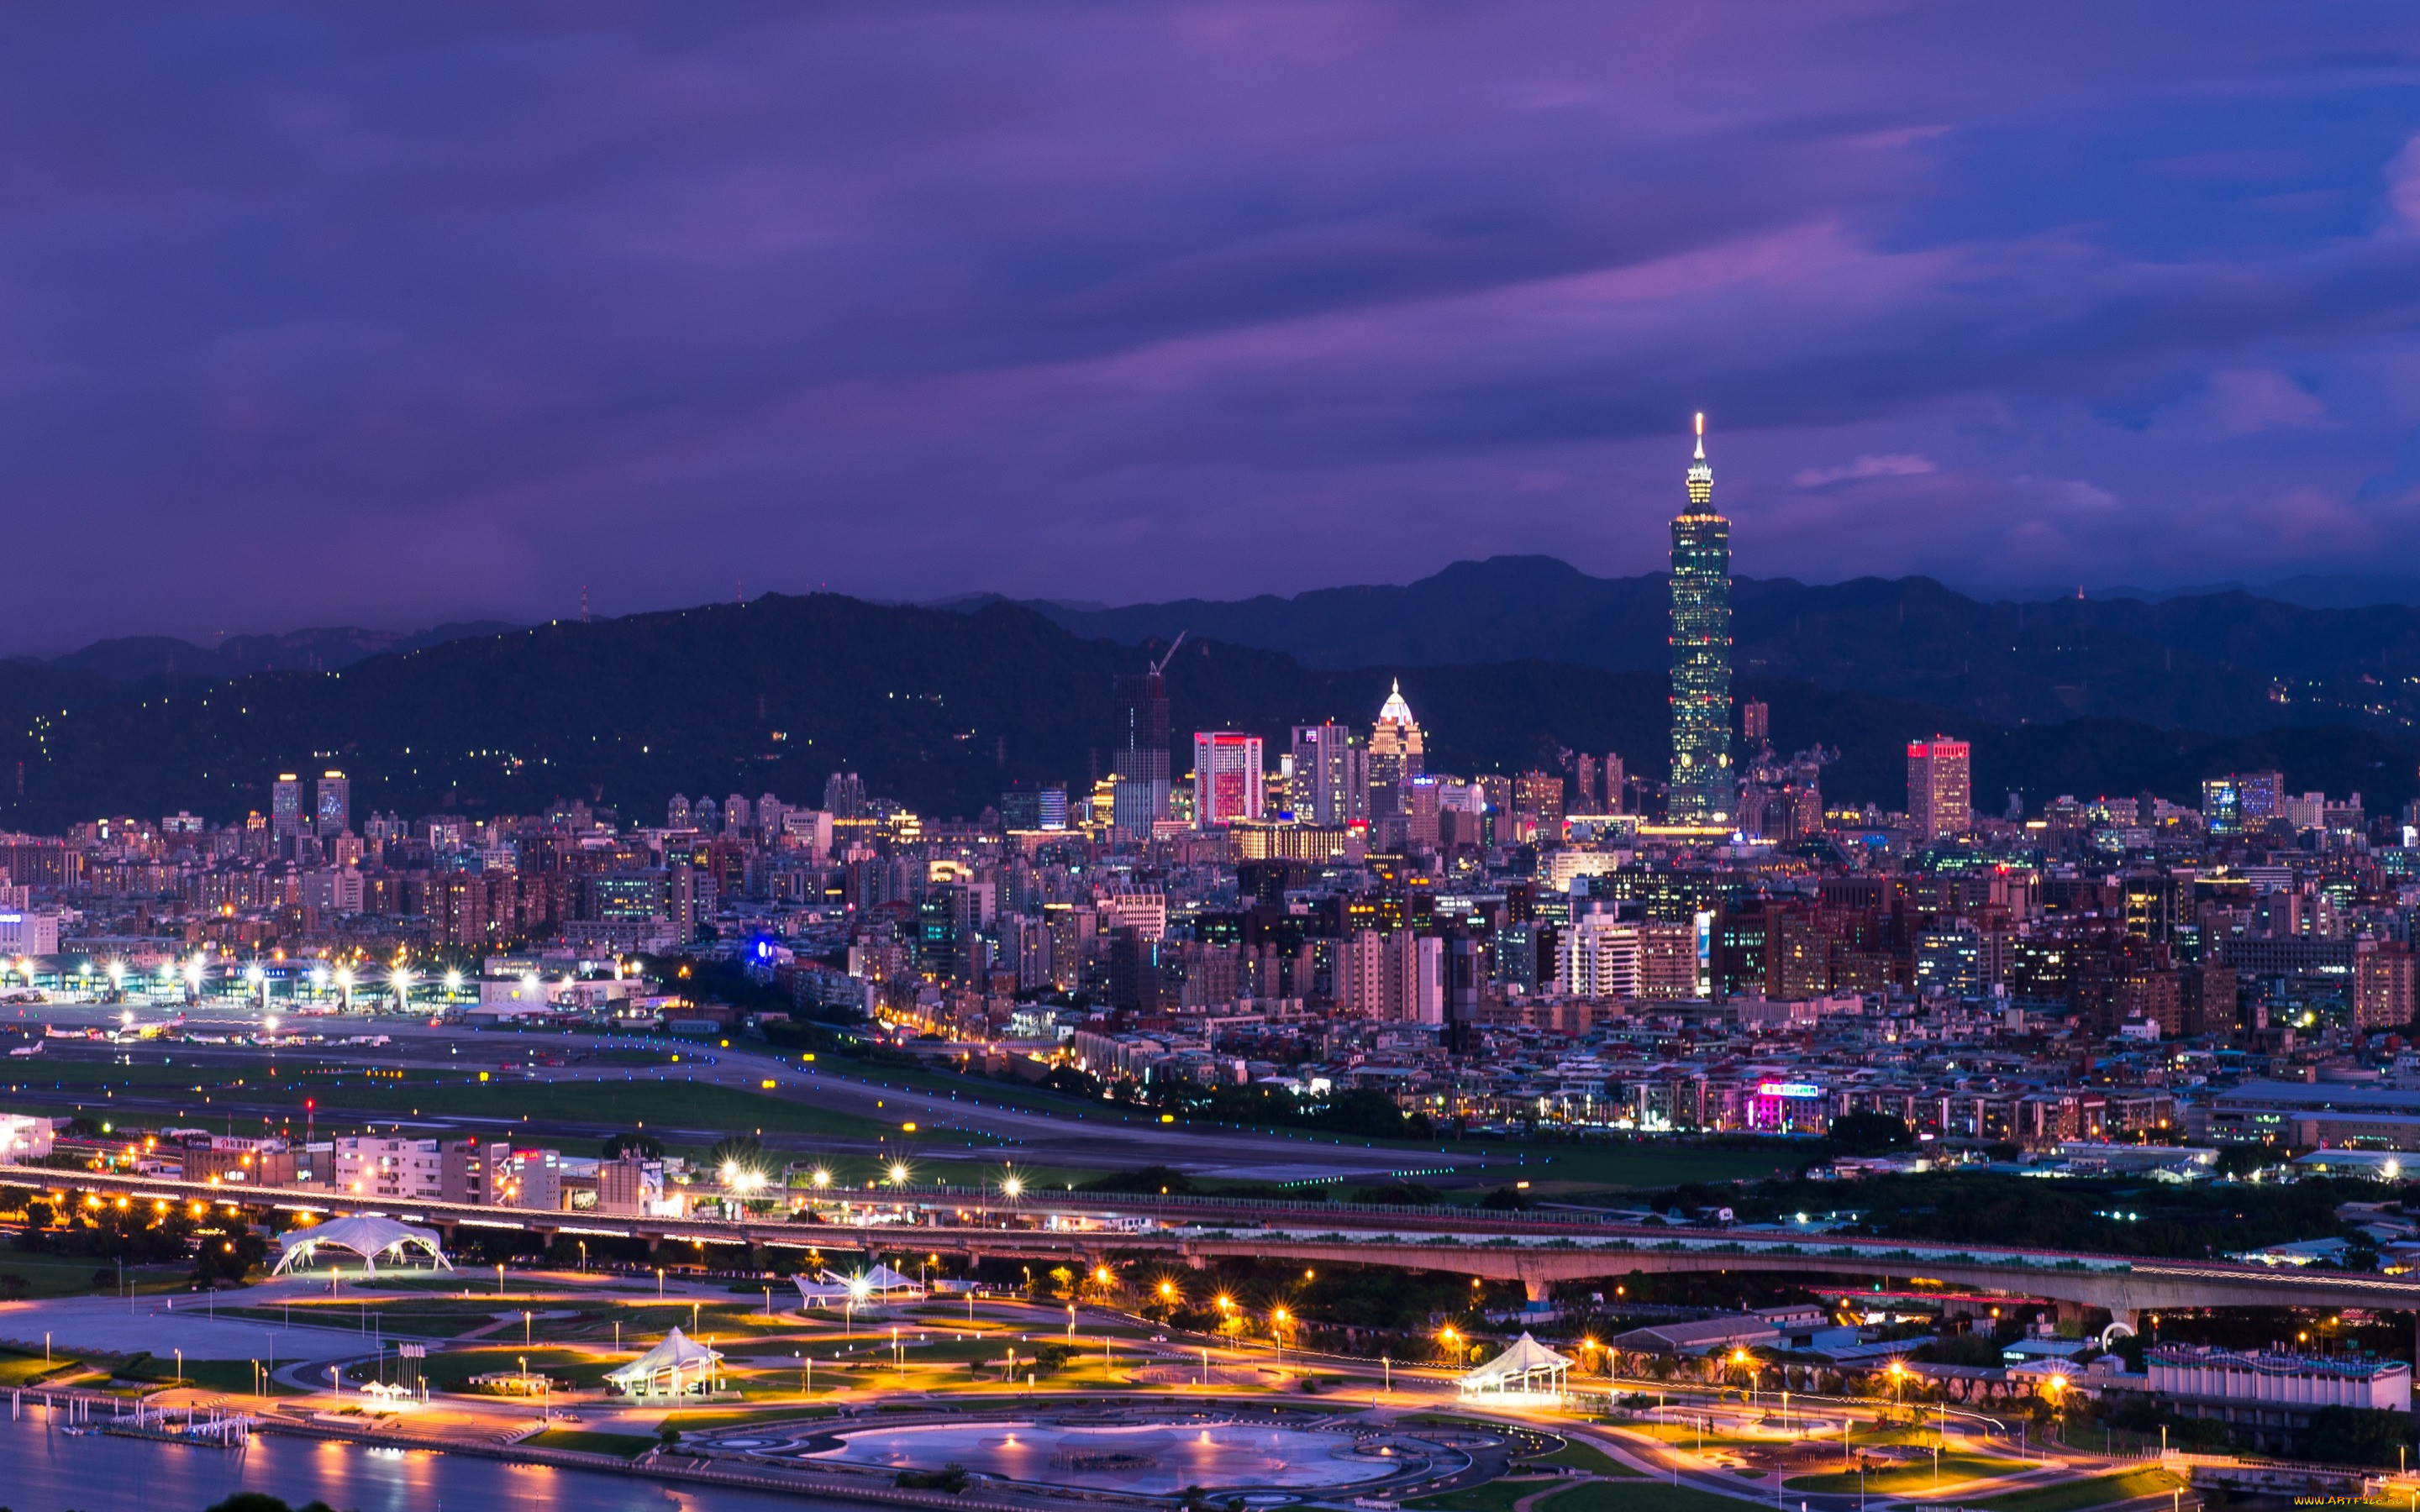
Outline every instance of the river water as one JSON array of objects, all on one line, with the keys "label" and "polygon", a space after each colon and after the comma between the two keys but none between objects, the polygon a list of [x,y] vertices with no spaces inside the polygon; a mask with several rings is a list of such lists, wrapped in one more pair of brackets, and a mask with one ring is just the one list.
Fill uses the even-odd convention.
[{"label": "river water", "polygon": [[264,1490],[300,1507],[317,1497],[335,1508],[375,1512],[798,1512],[817,1507],[839,1512],[839,1504],[756,1491],[688,1486],[631,1476],[516,1464],[467,1456],[365,1447],[280,1435],[260,1435],[243,1449],[223,1450],[96,1434],[70,1436],[43,1424],[40,1413],[30,1410],[20,1422],[0,1418],[0,1504],[23,1512],[198,1512],[237,1490]]}]

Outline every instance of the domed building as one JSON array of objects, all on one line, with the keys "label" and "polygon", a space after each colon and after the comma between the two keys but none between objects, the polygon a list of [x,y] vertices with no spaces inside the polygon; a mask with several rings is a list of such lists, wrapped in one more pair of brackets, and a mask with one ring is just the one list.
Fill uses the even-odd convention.
[{"label": "domed building", "polygon": [[1399,678],[1381,708],[1369,745],[1368,765],[1372,800],[1369,811],[1373,821],[1404,813],[1403,792],[1405,782],[1422,774],[1424,735],[1401,690]]}]

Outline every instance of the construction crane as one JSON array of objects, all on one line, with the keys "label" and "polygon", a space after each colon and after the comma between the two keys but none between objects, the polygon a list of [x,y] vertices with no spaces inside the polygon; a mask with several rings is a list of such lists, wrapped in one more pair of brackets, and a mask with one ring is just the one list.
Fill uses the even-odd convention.
[{"label": "construction crane", "polygon": [[1188,630],[1181,630],[1161,658],[1150,665],[1149,674],[1156,678],[1162,676],[1167,666],[1188,633]]}]

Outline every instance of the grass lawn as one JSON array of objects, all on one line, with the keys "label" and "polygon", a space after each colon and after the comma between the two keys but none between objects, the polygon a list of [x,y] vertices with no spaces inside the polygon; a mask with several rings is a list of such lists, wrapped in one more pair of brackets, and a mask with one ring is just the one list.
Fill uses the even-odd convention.
[{"label": "grass lawn", "polygon": [[[189,1360],[184,1363],[181,1382],[186,1387],[225,1393],[254,1394],[260,1391],[260,1381],[255,1375],[251,1362],[233,1360]],[[290,1396],[303,1394],[301,1388],[271,1380],[267,1394],[271,1396]],[[176,1372],[173,1357],[165,1362],[156,1358],[148,1363],[159,1369],[163,1378]]]},{"label": "grass lawn", "polygon": [[2069,1480],[1975,1502],[1972,1506],[1987,1512],[2070,1512],[2145,1496],[2164,1494],[2186,1484],[2181,1478],[2154,1467],[2113,1474]]},{"label": "grass lawn", "polygon": [[659,1440],[642,1435],[572,1429],[549,1429],[522,1442],[534,1447],[606,1455],[631,1459],[655,1446]]},{"label": "grass lawn", "polygon": [[[115,1294],[116,1262],[93,1257],[72,1257],[24,1251],[12,1244],[0,1248],[0,1276],[15,1275],[26,1286],[22,1295],[27,1299]],[[139,1293],[182,1288],[191,1276],[185,1267],[153,1266],[128,1268]],[[94,1284],[100,1273],[106,1271],[112,1278],[108,1285],[98,1287]]]},{"label": "grass lawn", "polygon": [[[1921,1460],[1901,1462],[1868,1473],[1862,1482],[1867,1492],[1878,1494],[1901,1494],[1931,1490],[1936,1484],[1932,1461],[1929,1456]],[[1938,1483],[1945,1486],[1978,1478],[2012,1473],[2030,1466],[2016,1459],[1948,1452],[1941,1457]],[[1793,1477],[1785,1482],[1786,1490],[1850,1494],[1859,1490],[1859,1476],[1853,1471],[1836,1472]]]},{"label": "grass lawn", "polygon": [[1476,1486],[1406,1502],[1404,1505],[1430,1512],[1508,1512],[1522,1498],[1550,1487],[1555,1483],[1547,1477],[1516,1478],[1508,1476]]},{"label": "grass lawn", "polygon": [[1537,1512],[1741,1512],[1753,1504],[1741,1500],[1659,1481],[1642,1480],[1619,1485],[1584,1484],[1547,1498],[1538,1504]]},{"label": "grass lawn", "polygon": [[645,1078],[534,1082],[506,1078],[484,1083],[455,1081],[446,1084],[375,1083],[314,1090],[321,1102],[321,1123],[350,1110],[389,1116],[403,1111],[427,1117],[522,1117],[525,1121],[551,1123],[561,1121],[671,1130],[751,1131],[814,1136],[869,1137],[897,1132],[892,1123],[774,1096],[717,1085]]},{"label": "grass lawn", "polygon": [[0,1352],[0,1389],[24,1386],[54,1374],[63,1377],[83,1369],[82,1363],[75,1357],[60,1352],[47,1363],[39,1353],[21,1354]]},{"label": "grass lawn", "polygon": [[[473,1391],[469,1382],[472,1377],[517,1371],[524,1360],[532,1376],[542,1375],[581,1388],[601,1385],[605,1372],[627,1361],[561,1349],[514,1348],[453,1351],[432,1356],[424,1363],[423,1377],[437,1390],[452,1392]],[[625,1350],[628,1358],[637,1358],[637,1350]]]},{"label": "grass lawn", "polygon": [[1524,1462],[1543,1462],[1574,1468],[1606,1476],[1634,1477],[1641,1473],[1616,1460],[1597,1447],[1578,1440],[1567,1440],[1562,1448]]}]

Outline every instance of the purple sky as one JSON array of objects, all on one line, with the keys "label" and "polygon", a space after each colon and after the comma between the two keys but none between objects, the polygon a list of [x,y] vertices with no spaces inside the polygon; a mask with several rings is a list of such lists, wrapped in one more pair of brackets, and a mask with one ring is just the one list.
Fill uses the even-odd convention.
[{"label": "purple sky", "polygon": [[1464,556],[1544,550],[1607,574],[1661,564],[1693,408],[1710,411],[1719,501],[1735,519],[1741,572],[1822,579],[1921,570],[1971,589],[2420,569],[2420,14],[2408,4],[464,4],[20,7],[0,24],[0,483],[14,548],[0,645],[63,647],[98,635],[576,613],[582,583],[602,613],[813,586],[916,598],[978,588],[1117,601],[1405,579]]}]

